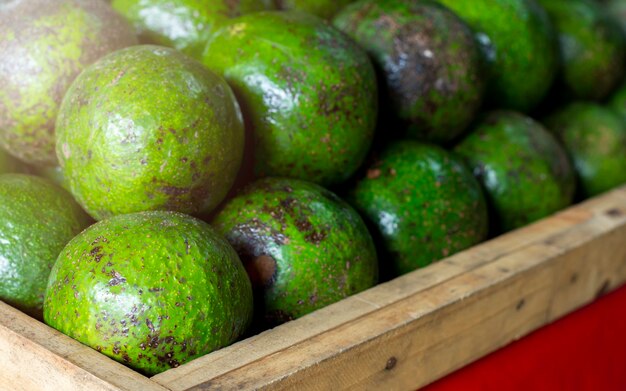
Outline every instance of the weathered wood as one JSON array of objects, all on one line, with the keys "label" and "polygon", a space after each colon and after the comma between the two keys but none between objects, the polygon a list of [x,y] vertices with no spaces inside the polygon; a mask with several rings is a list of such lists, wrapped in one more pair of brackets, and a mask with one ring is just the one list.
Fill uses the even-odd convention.
[{"label": "weathered wood", "polygon": [[431,266],[379,286],[293,322],[274,329],[154,377],[155,381],[174,390],[201,389],[252,389],[261,388],[284,389],[412,389],[427,384],[593,300],[600,293],[613,289],[626,282],[626,190],[619,189],[568,210],[536,224],[476,247]]},{"label": "weathered wood", "polygon": [[112,360],[1,302],[0,303],[0,389],[14,391],[25,390],[61,390],[66,391],[79,390],[102,391],[166,391],[166,388]]}]

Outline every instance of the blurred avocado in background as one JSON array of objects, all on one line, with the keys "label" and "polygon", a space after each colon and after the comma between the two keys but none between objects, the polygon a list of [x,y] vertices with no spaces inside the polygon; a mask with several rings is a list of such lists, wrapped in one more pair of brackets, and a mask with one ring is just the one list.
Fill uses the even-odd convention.
[{"label": "blurred avocado in background", "polygon": [[197,59],[201,58],[202,52],[209,37],[219,24],[229,19],[247,13],[258,11],[274,9],[271,0],[136,0],[112,0],[112,7],[127,18],[135,27],[142,42],[158,44],[175,48]]}]

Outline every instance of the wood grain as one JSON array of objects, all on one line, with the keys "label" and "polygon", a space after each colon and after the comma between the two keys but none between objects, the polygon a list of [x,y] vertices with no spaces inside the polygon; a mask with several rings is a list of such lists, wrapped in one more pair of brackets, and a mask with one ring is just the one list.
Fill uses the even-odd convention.
[{"label": "wood grain", "polygon": [[567,210],[538,223],[478,246],[426,268],[381,285],[309,315],[154,377],[155,381],[174,390],[203,389],[382,389],[412,389],[429,383],[483,356],[593,300],[599,295],[626,283],[626,191],[622,188]]}]

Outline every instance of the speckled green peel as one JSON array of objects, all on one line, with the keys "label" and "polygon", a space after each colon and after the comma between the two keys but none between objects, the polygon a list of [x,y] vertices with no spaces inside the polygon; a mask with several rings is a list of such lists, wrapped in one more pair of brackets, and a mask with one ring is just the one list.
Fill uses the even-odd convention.
[{"label": "speckled green peel", "polygon": [[304,13],[286,12],[262,12],[243,16],[230,22],[217,31],[207,46],[203,59],[204,64],[226,78],[238,97],[249,127],[254,135],[256,161],[254,167],[258,176],[280,176],[302,179],[325,185],[337,184],[347,179],[359,166],[365,158],[373,137],[377,114],[377,88],[373,67],[366,53],[344,34],[315,17]]},{"label": "speckled green peel", "polygon": [[616,21],[609,17],[601,5],[593,0],[539,0],[550,16],[557,30],[559,38],[562,67],[561,82],[572,99],[584,99],[599,100],[605,98],[616,86],[624,74],[625,46],[623,34]]},{"label": "speckled green peel", "polygon": [[179,213],[158,211],[118,216],[95,224],[71,241],[60,255],[51,273],[45,297],[44,319],[47,324],[118,361],[147,375],[154,375],[234,342],[248,327],[252,314],[252,290],[244,269],[233,248],[206,223]]},{"label": "speckled green peel", "polygon": [[55,121],[61,100],[68,87],[81,70],[102,56],[117,49],[136,44],[137,40],[130,25],[103,1],[59,0],[20,0],[4,6],[0,12],[0,56],[2,63],[0,70],[0,145],[25,162],[41,165],[56,165],[54,130]]},{"label": "speckled green peel", "polygon": [[557,45],[554,30],[545,11],[533,0],[436,0],[451,9],[473,29],[477,40],[482,49],[483,57],[488,69],[489,77],[487,99],[492,106],[523,111],[529,111],[539,103],[549,90],[556,74],[558,63]]},{"label": "speckled green peel", "polygon": [[306,12],[326,19],[330,19],[344,7],[356,0],[275,0],[281,10],[296,10]]},{"label": "speckled green peel", "polygon": [[83,72],[72,85],[63,101],[57,124],[57,153],[64,174],[72,192],[77,199],[94,218],[101,219],[114,215],[149,210],[173,210],[187,213],[208,212],[221,202],[230,188],[240,166],[243,152],[243,120],[233,93],[223,79],[209,71],[198,62],[173,49],[146,45],[127,48],[105,57]]},{"label": "speckled green peel", "polygon": [[581,196],[586,197],[594,196],[626,182],[626,122],[619,115],[604,107],[595,104],[578,102],[572,104],[553,114],[545,120],[546,125],[561,139],[573,162],[579,179],[579,192]]},{"label": "speckled green peel", "polygon": [[626,84],[623,84],[612,96],[609,101],[608,106],[611,109],[623,118],[626,123]]},{"label": "speckled green peel", "polygon": [[230,201],[212,222],[218,232],[224,235],[237,251],[243,261],[257,291],[259,306],[257,310],[264,321],[272,325],[294,319],[370,287],[377,283],[378,268],[375,248],[367,229],[358,214],[349,206],[332,193],[316,185],[298,180],[267,178],[252,183],[239,195]]},{"label": "speckled green peel", "polygon": [[413,138],[437,142],[447,142],[457,137],[474,117],[482,102],[484,87],[479,51],[469,28],[452,12],[440,5],[429,1],[409,2],[402,0],[392,0],[381,2],[373,0],[362,0],[343,9],[334,19],[334,25],[351,36],[369,52],[386,80],[386,92],[393,103],[393,111],[409,126],[408,135]]},{"label": "speckled green peel", "polygon": [[479,184],[457,156],[436,146],[409,141],[399,141],[388,146],[377,158],[376,162],[368,168],[366,177],[359,180],[349,195],[349,200],[375,228],[381,240],[381,267],[393,276],[406,273],[432,263],[478,243],[487,237],[488,219],[485,201]]},{"label": "speckled green peel", "polygon": [[211,34],[220,24],[233,17],[252,12],[266,10],[274,8],[270,1],[248,0],[113,0],[111,6],[133,23],[143,43],[153,43],[173,47],[195,58],[200,58],[207,40]]},{"label": "speckled green peel", "polygon": [[38,318],[41,318],[44,294],[50,271],[59,254],[65,245],[86,226],[88,220],[86,215],[72,199],[70,194],[46,180],[29,175],[15,174],[0,175],[0,300]]},{"label": "speckled green peel", "polygon": [[465,139],[456,146],[455,151],[464,157],[477,178],[482,184],[493,213],[493,231],[508,231],[528,224],[562,209],[571,204],[574,193],[575,184],[574,173],[566,153],[556,140],[542,125],[528,117],[514,112],[498,111],[488,114]]}]

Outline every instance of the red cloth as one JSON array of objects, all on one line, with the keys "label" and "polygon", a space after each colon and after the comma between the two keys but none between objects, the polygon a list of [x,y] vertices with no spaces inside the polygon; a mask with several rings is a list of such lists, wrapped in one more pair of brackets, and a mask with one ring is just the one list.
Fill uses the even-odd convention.
[{"label": "red cloth", "polygon": [[626,286],[603,297],[591,304],[468,366],[423,389],[429,391],[518,391],[566,390],[571,391],[626,391]]}]

